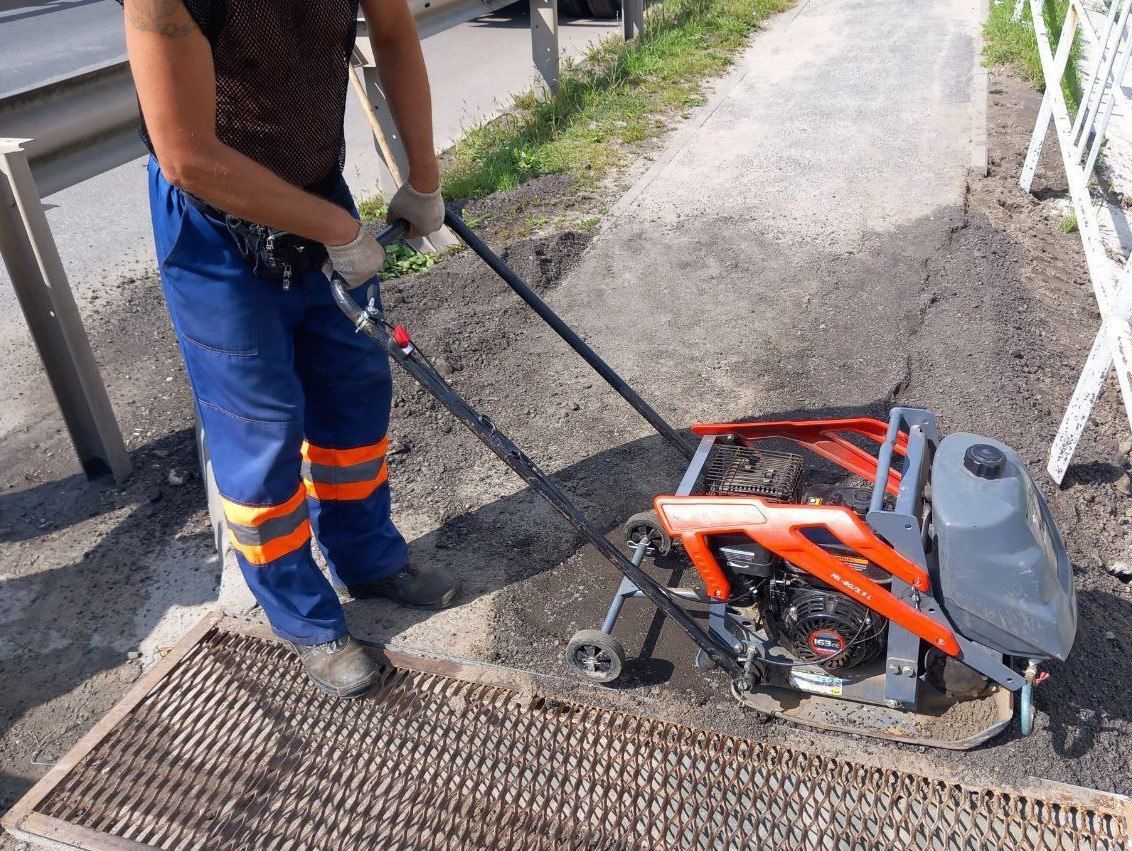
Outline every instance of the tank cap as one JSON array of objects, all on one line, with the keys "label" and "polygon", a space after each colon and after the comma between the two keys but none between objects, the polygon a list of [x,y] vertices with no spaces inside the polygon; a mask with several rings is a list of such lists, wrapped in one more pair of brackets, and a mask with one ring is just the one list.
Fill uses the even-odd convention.
[{"label": "tank cap", "polygon": [[1004,472],[1006,461],[1006,456],[1000,449],[988,444],[974,444],[967,448],[964,457],[964,465],[968,471],[981,478],[988,479],[998,478]]}]

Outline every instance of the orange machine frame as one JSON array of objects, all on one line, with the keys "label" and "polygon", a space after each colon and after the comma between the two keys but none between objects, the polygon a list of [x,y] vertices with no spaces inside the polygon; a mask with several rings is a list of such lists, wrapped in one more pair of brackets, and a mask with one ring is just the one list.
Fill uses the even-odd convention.
[{"label": "orange machine frame", "polygon": [[[823,528],[862,557],[923,593],[931,590],[929,574],[883,542],[852,510],[841,506],[805,505],[775,503],[751,496],[672,496],[658,496],[653,502],[663,528],[675,540],[679,540],[705,584],[708,596],[721,602],[730,598],[730,583],[719,566],[707,542],[710,535],[743,534],[798,567],[843,592],[951,656],[960,656],[960,647],[952,631],[899,598],[867,576],[846,568],[845,563],[807,538],[802,531],[808,528]],[[696,424],[691,430],[701,436],[734,435],[748,445],[757,440],[780,438],[802,445],[872,483],[877,479],[878,460],[844,438],[842,432],[853,432],[883,443],[889,426],[877,419],[855,418],[823,421],[722,424]],[[890,470],[885,489],[894,494],[899,490],[900,474]],[[895,443],[895,452],[905,455],[908,439],[901,432]]]},{"label": "orange machine frame", "polygon": [[[845,438],[844,432],[858,434],[883,445],[886,439],[889,424],[873,418],[846,418],[830,420],[758,422],[723,424],[694,424],[691,429],[694,434],[701,436],[736,436],[748,446],[756,440],[773,439],[786,439],[806,448],[871,482],[876,480],[878,465],[877,459]],[[885,490],[896,496],[900,483],[900,473],[890,468]],[[906,455],[908,442],[906,433],[898,432],[894,446],[895,452],[902,456]]]}]

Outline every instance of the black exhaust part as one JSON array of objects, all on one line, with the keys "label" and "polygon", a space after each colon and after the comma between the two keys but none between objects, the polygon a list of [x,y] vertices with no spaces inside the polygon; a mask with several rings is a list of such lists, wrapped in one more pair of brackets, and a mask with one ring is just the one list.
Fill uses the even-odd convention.
[{"label": "black exhaust part", "polygon": [[[564,492],[487,417],[470,406],[437,372],[400,327],[391,328],[376,307],[360,308],[350,295],[343,280],[337,275],[331,275],[331,287],[334,300],[358,331],[364,333],[388,352],[390,356],[584,536],[655,604],[662,613],[673,619],[706,654],[735,680],[743,678],[744,670],[730,649],[697,623],[688,612],[671,599],[656,581],[632,562],[598,530],[594,528]],[[382,231],[378,239],[384,246],[402,237],[407,229],[407,223],[399,222]]]},{"label": "black exhaust part", "polygon": [[446,207],[445,223],[577,353],[651,425],[663,438],[688,460],[693,457],[694,448],[684,439],[546,304],[544,300],[480,239],[456,213]]}]

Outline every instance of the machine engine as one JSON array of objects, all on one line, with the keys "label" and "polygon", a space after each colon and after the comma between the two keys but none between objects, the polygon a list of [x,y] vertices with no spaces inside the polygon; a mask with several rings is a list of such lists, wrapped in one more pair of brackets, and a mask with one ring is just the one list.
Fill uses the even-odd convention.
[{"label": "machine engine", "polygon": [[[888,621],[850,597],[793,565],[743,535],[719,536],[711,542],[717,561],[730,576],[737,595],[736,604],[755,608],[767,635],[788,649],[800,662],[816,664],[830,671],[853,669],[873,661],[884,651]],[[708,464],[702,484],[707,495],[751,495],[773,501],[846,506],[863,518],[868,509],[871,496],[870,489],[850,486],[816,487],[804,492],[802,456],[792,453],[775,452],[733,444],[718,447]],[[810,531],[809,538],[854,570],[885,586],[891,582],[888,575],[843,546],[824,529]]]}]

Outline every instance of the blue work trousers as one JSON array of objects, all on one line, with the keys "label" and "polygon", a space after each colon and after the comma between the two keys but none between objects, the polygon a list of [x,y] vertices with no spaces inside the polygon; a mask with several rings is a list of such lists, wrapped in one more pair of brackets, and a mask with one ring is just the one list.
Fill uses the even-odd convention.
[{"label": "blue work trousers", "polygon": [[[312,533],[336,581],[344,585],[365,584],[398,572],[409,563],[406,543],[391,521],[387,453],[392,384],[388,355],[355,330],[333,302],[326,277],[317,269],[297,276],[289,286],[253,274],[222,220],[204,211],[165,179],[153,158],[149,168],[151,216],[163,288],[209,448],[233,547],[245,579],[279,637],[303,644],[325,643],[346,634],[343,612],[334,589],[316,563],[311,550]],[[358,216],[348,189],[341,180],[326,197]],[[353,293],[360,303],[367,287],[358,287]]]}]

